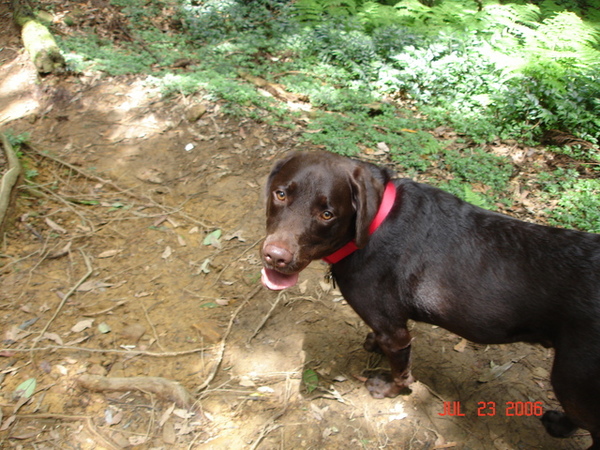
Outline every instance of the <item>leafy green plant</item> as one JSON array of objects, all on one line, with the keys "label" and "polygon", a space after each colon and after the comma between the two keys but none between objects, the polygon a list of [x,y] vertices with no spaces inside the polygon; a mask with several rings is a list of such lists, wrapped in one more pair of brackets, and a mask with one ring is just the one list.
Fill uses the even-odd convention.
[{"label": "leafy green plant", "polygon": [[458,178],[464,182],[475,183],[480,184],[494,192],[499,193],[504,191],[513,172],[513,168],[504,157],[495,156],[479,148],[459,150],[445,151],[444,160],[446,168]]},{"label": "leafy green plant", "polygon": [[356,0],[296,0],[294,7],[296,16],[299,21],[306,22],[320,22],[327,16],[333,17],[340,16],[354,16],[357,12],[357,7],[360,2]]},{"label": "leafy green plant", "polygon": [[355,155],[362,149],[370,148],[375,149],[379,146],[384,146],[389,150],[391,158],[406,169],[423,170],[427,169],[435,158],[435,154],[441,150],[440,143],[433,138],[429,133],[420,129],[421,124],[417,120],[410,118],[405,118],[395,115],[393,110],[384,110],[382,114],[369,117],[359,112],[349,112],[342,114],[324,114],[319,116],[308,125],[308,132],[304,134],[304,139],[312,143],[323,147],[333,152],[349,156]]},{"label": "leafy green plant", "polygon": [[304,385],[306,389],[309,394],[313,392],[317,388],[319,383],[319,379],[317,374],[314,370],[310,369],[306,369],[302,375],[302,380]]},{"label": "leafy green plant", "polygon": [[10,144],[15,150],[17,152],[17,156],[21,156],[18,149],[30,140],[31,136],[30,133],[24,132],[26,133],[17,134],[15,135],[12,130],[8,130],[5,135],[8,140]]},{"label": "leafy green plant", "polygon": [[558,169],[552,173],[541,173],[539,179],[540,183],[545,193],[546,201],[557,203],[546,211],[550,224],[563,227],[580,229],[584,231],[600,233],[600,178],[581,178],[578,172],[572,169]]}]

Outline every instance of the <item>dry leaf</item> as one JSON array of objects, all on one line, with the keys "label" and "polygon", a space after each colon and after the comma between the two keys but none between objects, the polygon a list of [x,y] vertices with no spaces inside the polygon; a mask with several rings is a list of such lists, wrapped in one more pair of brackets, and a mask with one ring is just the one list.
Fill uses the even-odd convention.
[{"label": "dry leaf", "polygon": [[305,294],[307,290],[308,282],[308,280],[306,280],[299,284],[299,290],[301,294]]},{"label": "dry leaf", "polygon": [[239,385],[243,387],[255,387],[256,385],[250,378],[246,376],[242,376],[239,382]]},{"label": "dry leaf", "polygon": [[167,246],[161,256],[164,259],[166,259],[170,257],[172,253],[172,251],[171,247]]},{"label": "dry leaf", "polygon": [[122,251],[123,250],[114,249],[112,250],[107,250],[103,252],[102,252],[96,257],[99,258],[108,258],[113,257]]},{"label": "dry leaf", "polygon": [[139,446],[145,444],[148,440],[149,439],[145,436],[132,436],[128,438],[130,445],[135,446]]},{"label": "dry leaf", "polygon": [[166,444],[170,446],[174,444],[176,441],[176,436],[175,429],[173,423],[170,421],[163,426],[163,431],[162,435],[163,441]]},{"label": "dry leaf", "polygon": [[91,338],[91,335],[85,335],[71,341],[65,343],[64,345],[67,346],[71,346],[79,344]]},{"label": "dry leaf", "polygon": [[210,273],[210,259],[208,258],[206,259],[205,259],[199,268],[196,272],[196,274],[198,274],[202,273],[206,274]]},{"label": "dry leaf", "polygon": [[94,319],[86,319],[79,322],[71,328],[71,331],[76,333],[84,330],[91,327],[94,321]]},{"label": "dry leaf", "polygon": [[318,421],[322,421],[324,417],[324,414],[328,411],[329,407],[330,406],[326,406],[322,408],[320,408],[313,403],[310,403],[310,405],[312,412],[314,416]]},{"label": "dry leaf", "polygon": [[26,332],[15,325],[5,332],[5,339],[3,340],[10,342],[16,342],[30,334],[29,332]]},{"label": "dry leaf", "polygon": [[390,152],[389,146],[384,142],[381,142],[377,143],[377,148],[379,151],[374,154],[378,155],[384,154]]},{"label": "dry leaf", "polygon": [[178,222],[173,219],[173,218],[168,216],[166,219],[169,224],[174,228],[178,228],[180,226]]},{"label": "dry leaf", "polygon": [[47,225],[55,231],[56,231],[62,234],[66,234],[67,232],[67,230],[66,230],[50,219],[46,217],[45,221]]},{"label": "dry leaf", "polygon": [[183,409],[174,409],[173,412],[174,415],[182,419],[187,419],[192,418],[195,414],[196,413]]},{"label": "dry leaf", "polygon": [[468,343],[469,342],[465,339],[462,339],[459,343],[454,346],[454,350],[461,353],[464,352],[465,349]]},{"label": "dry leaf", "polygon": [[485,383],[493,380],[501,376],[514,365],[514,361],[510,361],[500,366],[494,366],[488,371],[481,376],[477,381],[481,383]]},{"label": "dry leaf", "polygon": [[167,220],[167,216],[165,215],[158,217],[154,222],[153,221],[152,227],[158,227]]},{"label": "dry leaf", "polygon": [[122,420],[123,416],[123,412],[119,410],[119,411],[115,412],[112,408],[107,408],[104,413],[105,419],[106,424],[110,426],[112,425],[119,424]]},{"label": "dry leaf", "polygon": [[100,281],[94,280],[90,280],[86,282],[81,284],[77,289],[77,291],[82,292],[87,292],[91,291],[95,289],[100,289],[110,287],[114,286],[112,285],[114,284],[107,283]]},{"label": "dry leaf", "polygon": [[167,421],[170,417],[174,410],[177,404],[173,403],[172,404],[172,405],[164,411],[159,421],[159,427],[162,427]]},{"label": "dry leaf", "polygon": [[61,337],[56,333],[54,333],[46,332],[45,334],[44,332],[43,338],[53,341],[59,345],[63,345],[63,341]]},{"label": "dry leaf", "polygon": [[8,417],[0,427],[0,431],[6,431],[12,424],[16,419],[18,417],[15,415],[11,415],[13,416]]},{"label": "dry leaf", "polygon": [[70,240],[63,248],[57,251],[52,253],[47,256],[47,259],[56,259],[69,254],[72,242]]}]

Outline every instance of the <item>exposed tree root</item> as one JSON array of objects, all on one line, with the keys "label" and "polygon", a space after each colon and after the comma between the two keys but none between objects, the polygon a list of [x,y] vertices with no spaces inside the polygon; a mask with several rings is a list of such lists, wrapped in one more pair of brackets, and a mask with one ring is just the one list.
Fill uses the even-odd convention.
[{"label": "exposed tree root", "polygon": [[2,143],[8,164],[8,169],[2,177],[0,181],[0,230],[2,229],[10,203],[13,189],[21,173],[21,167],[18,159],[7,137],[2,133]]},{"label": "exposed tree root", "polygon": [[162,377],[107,377],[91,375],[86,374],[79,377],[77,381],[80,386],[85,389],[96,392],[111,391],[131,391],[135,390],[156,395],[161,398],[175,403],[178,407],[187,409],[192,407],[195,401],[189,392],[180,384]]}]

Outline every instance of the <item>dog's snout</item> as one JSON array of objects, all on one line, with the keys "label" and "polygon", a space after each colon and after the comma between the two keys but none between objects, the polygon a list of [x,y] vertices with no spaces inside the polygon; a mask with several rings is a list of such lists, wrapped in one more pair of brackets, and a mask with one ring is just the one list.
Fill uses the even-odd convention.
[{"label": "dog's snout", "polygon": [[273,244],[269,244],[264,247],[263,252],[264,257],[267,263],[271,265],[276,268],[284,268],[291,264],[293,258],[293,254],[287,249]]}]

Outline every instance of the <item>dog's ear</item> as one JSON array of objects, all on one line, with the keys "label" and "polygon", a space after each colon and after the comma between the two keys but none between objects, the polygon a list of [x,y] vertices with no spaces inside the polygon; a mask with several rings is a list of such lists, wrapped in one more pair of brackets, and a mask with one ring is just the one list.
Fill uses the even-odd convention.
[{"label": "dog's ear", "polygon": [[355,242],[358,248],[362,248],[367,244],[369,237],[369,228],[378,210],[383,195],[384,187],[383,183],[374,177],[371,171],[365,166],[361,165],[357,165],[354,169],[351,175],[351,183],[353,191],[353,202],[356,213],[355,236]]},{"label": "dog's ear", "polygon": [[275,162],[268,177],[266,185],[267,193],[271,187],[271,182],[274,177],[280,172],[281,168],[293,158],[299,154],[296,152],[292,152],[282,159]]}]

